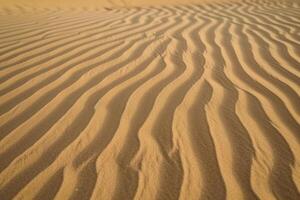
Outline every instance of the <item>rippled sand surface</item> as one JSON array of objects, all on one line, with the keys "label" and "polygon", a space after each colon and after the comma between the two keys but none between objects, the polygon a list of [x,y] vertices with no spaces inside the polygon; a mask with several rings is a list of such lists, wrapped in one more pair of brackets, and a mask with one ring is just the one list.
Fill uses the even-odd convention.
[{"label": "rippled sand surface", "polygon": [[178,199],[185,200],[227,199],[300,200],[300,1],[252,1],[247,1],[140,6],[85,8],[84,4],[77,8],[14,6],[0,6],[0,200],[19,199],[63,199],[128,200]]}]

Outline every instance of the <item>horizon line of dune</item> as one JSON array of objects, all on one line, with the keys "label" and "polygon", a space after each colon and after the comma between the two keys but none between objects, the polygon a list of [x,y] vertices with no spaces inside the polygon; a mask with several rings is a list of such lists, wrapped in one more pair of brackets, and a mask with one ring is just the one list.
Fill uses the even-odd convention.
[{"label": "horizon line of dune", "polygon": [[237,2],[224,2],[204,4],[171,5],[89,10],[80,9],[13,7],[0,7],[0,199],[155,199],[180,199],[184,200],[203,199],[270,199],[295,200],[300,199],[300,51],[300,5],[297,1],[261,0],[256,1],[246,0]]}]

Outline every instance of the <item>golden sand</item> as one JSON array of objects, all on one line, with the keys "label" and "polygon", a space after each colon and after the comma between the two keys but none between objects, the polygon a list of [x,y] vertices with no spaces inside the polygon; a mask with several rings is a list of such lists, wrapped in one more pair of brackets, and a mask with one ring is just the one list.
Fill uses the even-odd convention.
[{"label": "golden sand", "polygon": [[166,199],[196,200],[217,199],[239,200],[248,199],[276,200],[300,200],[300,2],[271,0],[261,1],[222,1],[206,3],[194,1],[179,2],[170,0],[156,1],[82,1],[67,1],[1,0],[0,7],[0,200],[19,199],[31,200],[62,199],[126,200],[130,199],[143,200]]}]

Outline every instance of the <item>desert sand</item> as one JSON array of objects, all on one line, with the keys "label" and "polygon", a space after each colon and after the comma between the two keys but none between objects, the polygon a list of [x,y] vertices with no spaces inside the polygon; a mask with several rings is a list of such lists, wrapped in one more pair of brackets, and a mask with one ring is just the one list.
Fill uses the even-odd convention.
[{"label": "desert sand", "polygon": [[145,0],[141,1],[53,0],[38,1],[32,0],[0,0],[0,199],[45,200],[49,199],[138,200],[170,199],[193,200],[217,200],[222,199],[235,200],[252,199],[273,200],[300,200],[300,2],[296,0],[223,0],[207,1]]}]

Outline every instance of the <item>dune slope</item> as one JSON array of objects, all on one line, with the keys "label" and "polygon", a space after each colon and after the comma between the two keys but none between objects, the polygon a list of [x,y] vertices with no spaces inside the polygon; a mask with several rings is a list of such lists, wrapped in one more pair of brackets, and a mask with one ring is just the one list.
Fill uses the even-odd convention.
[{"label": "dune slope", "polygon": [[0,12],[0,199],[180,199],[184,200],[203,199],[300,199],[300,4],[292,1],[243,1],[222,3],[152,6],[127,8],[67,9],[58,7],[40,8],[16,6],[12,7],[2,6]]}]

